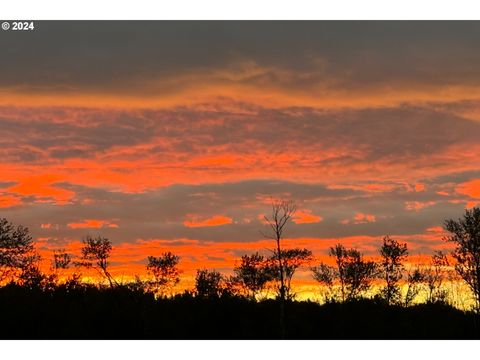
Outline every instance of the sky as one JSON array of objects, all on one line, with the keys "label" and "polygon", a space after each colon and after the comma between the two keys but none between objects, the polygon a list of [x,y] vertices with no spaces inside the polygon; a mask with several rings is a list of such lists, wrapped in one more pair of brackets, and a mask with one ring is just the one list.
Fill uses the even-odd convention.
[{"label": "sky", "polygon": [[[45,258],[60,247],[77,254],[85,235],[102,235],[113,241],[112,270],[119,277],[145,273],[146,256],[171,251],[179,255],[187,284],[198,268],[216,269],[228,273],[241,255],[273,248],[272,241],[263,237],[265,214],[269,215],[271,198],[295,199],[298,210],[286,233],[285,247],[308,247],[319,261],[325,258],[329,248],[337,243],[358,248],[368,256],[375,256],[385,234],[408,243],[411,255],[427,255],[450,246],[443,241],[442,221],[462,216],[463,210],[480,204],[480,23],[463,21],[395,22],[326,21],[204,22],[197,21],[133,22],[36,22],[35,31],[0,32],[0,217],[28,226]],[[299,280],[312,281],[305,272]]]}]

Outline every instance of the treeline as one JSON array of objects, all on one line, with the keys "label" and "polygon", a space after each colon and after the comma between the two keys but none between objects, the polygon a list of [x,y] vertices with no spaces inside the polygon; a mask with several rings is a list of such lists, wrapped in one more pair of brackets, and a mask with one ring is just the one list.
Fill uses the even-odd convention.
[{"label": "treeline", "polygon": [[[322,263],[312,266],[313,256],[310,250],[303,248],[284,249],[282,243],[286,227],[297,209],[292,201],[277,201],[272,203],[272,215],[264,219],[270,230],[262,235],[274,240],[275,247],[269,257],[258,253],[242,255],[233,270],[234,275],[227,277],[214,270],[198,269],[192,294],[202,297],[216,297],[227,294],[257,299],[268,290],[273,290],[278,298],[290,301],[296,297],[292,289],[292,280],[299,267],[309,267],[315,280],[322,285],[322,294],[327,302],[353,300],[367,295],[372,296],[371,283],[384,283],[375,296],[391,304],[409,306],[422,291],[426,302],[447,302],[449,293],[442,286],[447,277],[447,269],[454,268],[459,276],[471,289],[478,308],[479,299],[480,275],[480,208],[467,209],[462,219],[445,221],[444,226],[449,234],[444,240],[455,243],[456,247],[450,255],[456,263],[450,264],[446,253],[439,251],[432,255],[429,262],[409,267],[405,265],[408,255],[407,244],[385,236],[379,247],[379,261],[366,260],[359,250],[338,244],[328,251],[334,266]],[[35,251],[34,242],[26,227],[14,225],[6,219],[0,219],[0,282],[4,285],[10,281],[26,287],[53,287],[61,284],[80,285],[82,276],[81,268],[92,269],[111,287],[120,285],[109,271],[112,243],[108,238],[88,236],[83,240],[80,257],[76,257],[62,250],[54,250],[50,273],[43,273],[40,269],[40,257]],[[149,280],[136,279],[131,285],[162,297],[173,295],[175,286],[180,282],[180,258],[169,251],[157,257],[148,256],[146,268]],[[70,275],[65,275],[72,266],[76,270]]]},{"label": "treeline", "polygon": [[[264,219],[268,229],[264,236],[272,239],[273,248],[269,256],[256,253],[242,256],[233,268],[233,275],[226,276],[212,269],[197,269],[194,288],[175,295],[175,288],[180,281],[180,258],[170,251],[157,257],[149,255],[146,267],[148,279],[136,277],[135,281],[120,283],[110,272],[111,240],[100,236],[87,236],[83,241],[80,256],[76,257],[62,250],[54,250],[50,272],[40,270],[40,257],[35,250],[34,242],[27,228],[14,225],[6,219],[0,219],[0,302],[17,308],[22,303],[31,310],[32,293],[42,301],[55,300],[68,317],[76,316],[70,311],[78,311],[88,317],[99,316],[83,308],[83,304],[89,304],[94,308],[95,299],[109,303],[114,308],[123,300],[122,311],[143,312],[139,324],[132,320],[135,325],[144,327],[140,333],[145,335],[148,320],[143,317],[152,310],[163,314],[171,306],[181,313],[181,303],[189,307],[188,314],[197,306],[205,306],[209,309],[223,309],[222,316],[233,316],[231,312],[254,311],[244,318],[252,327],[257,320],[249,317],[263,309],[270,318],[267,322],[276,330],[263,332],[262,338],[278,338],[297,337],[305,332],[304,325],[297,324],[294,315],[308,308],[315,314],[328,317],[335,313],[339,320],[349,314],[345,321],[355,319],[351,313],[366,307],[370,313],[376,308],[385,316],[398,316],[400,309],[405,309],[401,316],[405,316],[406,326],[410,326],[420,318],[409,318],[420,311],[421,305],[412,306],[423,291],[426,307],[422,308],[425,314],[441,310],[457,318],[458,324],[465,322],[469,336],[476,333],[476,316],[469,320],[471,315],[455,310],[448,305],[449,294],[443,285],[446,280],[447,269],[453,268],[458,277],[467,284],[473,295],[475,313],[479,312],[480,292],[480,208],[474,208],[465,211],[462,218],[446,220],[443,224],[447,234],[445,240],[456,245],[451,253],[436,252],[431,258],[430,263],[406,267],[408,247],[386,235],[379,247],[379,261],[367,260],[359,250],[338,244],[330,249],[331,265],[324,263],[314,264],[313,252],[304,248],[284,248],[283,241],[287,227],[296,210],[294,201],[272,201],[272,214]],[[321,307],[310,302],[296,303],[292,283],[293,276],[300,267],[307,267],[319,284],[326,304]],[[82,282],[82,269],[93,269],[101,280],[96,285]],[[275,296],[270,300],[261,295],[273,290]],[[373,292],[372,283],[380,284],[380,290]],[[311,329],[313,336],[321,336],[321,331]],[[340,329],[338,334],[345,334],[351,330]],[[366,337],[375,337],[377,328]],[[154,331],[145,337],[161,335]],[[117,321],[112,319],[109,328]],[[53,303],[46,303],[45,310]],[[231,328],[227,334],[235,334]],[[68,301],[73,301],[71,310]],[[333,311],[329,316],[326,309]],[[250,338],[244,334],[241,338]]]}]

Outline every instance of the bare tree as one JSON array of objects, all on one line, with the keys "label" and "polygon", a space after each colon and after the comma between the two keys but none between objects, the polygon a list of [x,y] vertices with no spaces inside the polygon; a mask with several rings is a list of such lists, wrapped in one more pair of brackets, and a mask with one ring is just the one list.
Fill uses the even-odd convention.
[{"label": "bare tree", "polygon": [[81,250],[82,255],[81,260],[76,264],[94,269],[103,277],[108,281],[111,287],[118,284],[108,271],[110,253],[112,249],[112,244],[109,239],[98,236],[97,237],[87,236],[83,241],[83,246]]},{"label": "bare tree", "polygon": [[246,292],[248,297],[252,299],[256,299],[256,297],[266,286],[269,281],[273,280],[273,275],[268,267],[266,258],[258,253],[250,255],[243,255],[241,258],[241,263],[234,267],[234,276],[231,280],[233,284],[237,284]]},{"label": "bare tree", "polygon": [[153,286],[155,292],[164,295],[180,282],[180,271],[178,267],[179,261],[179,257],[170,252],[166,252],[159,257],[148,256],[147,270],[153,277],[153,281],[149,283]]},{"label": "bare tree", "polygon": [[455,248],[452,252],[452,257],[456,260],[455,269],[459,275],[468,285],[473,293],[476,304],[476,311],[480,314],[480,208],[476,207],[465,211],[463,217],[457,220],[449,219],[444,222],[444,229],[450,233],[444,239],[455,244]]},{"label": "bare tree", "polygon": [[386,235],[383,239],[383,244],[380,249],[380,253],[382,257],[381,264],[381,272],[386,282],[386,285],[382,291],[383,296],[389,305],[393,303],[399,303],[401,294],[400,289],[398,284],[403,275],[404,267],[403,262],[406,258],[408,254],[407,245],[406,243],[402,244]]},{"label": "bare tree", "polygon": [[39,256],[35,253],[33,241],[28,229],[20,225],[16,226],[4,218],[0,218],[0,283],[11,277],[11,279],[24,269],[28,267],[33,263],[38,260]]},{"label": "bare tree", "polygon": [[263,233],[263,236],[275,240],[276,246],[276,258],[278,274],[277,278],[279,283],[280,315],[280,338],[286,338],[285,313],[286,289],[286,277],[284,261],[282,257],[283,254],[281,241],[284,237],[285,228],[296,212],[297,207],[294,201],[290,200],[277,200],[271,199],[271,217],[264,216],[265,221],[270,226],[270,233]]},{"label": "bare tree", "polygon": [[277,264],[279,284],[279,292],[281,301],[285,301],[286,297],[286,286],[285,282],[286,278],[284,261],[282,257],[283,253],[281,247],[281,240],[283,239],[285,228],[288,223],[292,218],[296,211],[296,205],[294,201],[288,200],[272,200],[272,212],[271,217],[264,216],[265,221],[269,225],[271,230],[270,233],[263,233],[264,236],[268,238],[274,239],[276,243],[276,247],[275,251]]}]

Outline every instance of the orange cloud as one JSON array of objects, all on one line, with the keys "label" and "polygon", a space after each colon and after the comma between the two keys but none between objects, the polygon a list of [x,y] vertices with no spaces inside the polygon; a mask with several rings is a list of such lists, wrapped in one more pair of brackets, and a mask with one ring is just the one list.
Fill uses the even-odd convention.
[{"label": "orange cloud", "polygon": [[296,212],[294,218],[293,217],[293,222],[297,224],[316,223],[320,222],[324,219],[320,216],[312,214],[311,210],[306,209],[304,210],[300,210]]},{"label": "orange cloud", "polygon": [[52,229],[59,230],[59,225],[57,224],[46,223],[42,223],[40,227],[42,229],[48,230]]},{"label": "orange cloud", "polygon": [[23,204],[22,203],[21,199],[18,198],[13,196],[7,195],[5,196],[0,196],[0,208],[8,208],[16,206]]},{"label": "orange cloud", "polygon": [[109,221],[104,220],[100,220],[88,219],[81,222],[75,223],[68,223],[67,226],[72,229],[78,229],[97,228],[116,228],[120,227],[116,224]]},{"label": "orange cloud", "polygon": [[432,233],[444,233],[444,229],[440,226],[432,226],[434,227],[430,227],[426,229],[427,232]]},{"label": "orange cloud", "polygon": [[359,188],[367,191],[376,192],[385,192],[392,191],[395,187],[394,185],[376,184],[369,184]]},{"label": "orange cloud", "polygon": [[353,218],[354,219],[345,219],[340,221],[341,224],[351,224],[349,223],[358,224],[362,224],[376,222],[376,216],[371,214],[357,213],[356,213]]},{"label": "orange cloud", "polygon": [[369,214],[357,213],[354,217],[355,223],[363,223],[374,222],[376,221],[376,217],[373,215]]},{"label": "orange cloud", "polygon": [[470,209],[479,205],[480,203],[480,202],[474,201],[468,201],[466,204],[466,208],[469,209]]},{"label": "orange cloud", "polygon": [[52,201],[59,205],[66,204],[74,197],[75,193],[71,191],[53,186],[57,182],[62,180],[62,176],[51,174],[45,174],[43,175],[31,176],[20,179],[18,184],[7,189],[8,192],[25,196],[33,196],[37,198],[36,202],[50,202]]},{"label": "orange cloud", "polygon": [[233,222],[232,218],[220,215],[216,215],[210,218],[204,219],[197,215],[188,215],[186,220],[182,223],[187,227],[191,228],[204,227],[212,227],[225,225]]},{"label": "orange cloud", "polygon": [[424,208],[434,205],[437,202],[433,201],[424,202],[416,201],[408,201],[406,202],[405,203],[405,209],[412,211],[419,211]]},{"label": "orange cloud", "polygon": [[476,199],[480,199],[480,179],[476,179],[460,184],[456,189],[456,191],[461,194],[467,195],[472,198]]},{"label": "orange cloud", "polygon": [[420,183],[416,183],[418,184],[415,184],[415,191],[417,192],[421,192],[425,190],[425,185]]},{"label": "orange cloud", "polygon": [[444,191],[438,191],[436,192],[438,195],[445,196],[450,196],[450,194],[448,192]]}]

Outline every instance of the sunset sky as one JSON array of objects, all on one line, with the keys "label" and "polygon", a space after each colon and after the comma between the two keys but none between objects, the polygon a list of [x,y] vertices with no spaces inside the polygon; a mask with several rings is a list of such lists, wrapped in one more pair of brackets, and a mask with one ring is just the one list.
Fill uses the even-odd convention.
[{"label": "sunset sky", "polygon": [[[296,200],[299,210],[287,231],[286,247],[309,247],[317,258],[323,258],[333,244],[340,243],[361,249],[367,256],[375,255],[385,234],[408,243],[412,255],[427,255],[445,247],[441,226],[444,219],[460,217],[464,210],[480,203],[480,22],[163,22],[37,22],[35,31],[0,32],[0,216],[29,227],[43,256],[49,258],[53,249],[64,248],[76,254],[86,234],[106,236],[113,241],[112,268],[117,276],[145,273],[146,256],[171,251],[180,256],[186,282],[198,268],[212,268],[228,273],[242,253],[265,252],[274,244],[262,236],[264,214],[268,214],[270,197]],[[311,281],[305,273],[298,280]]]}]

